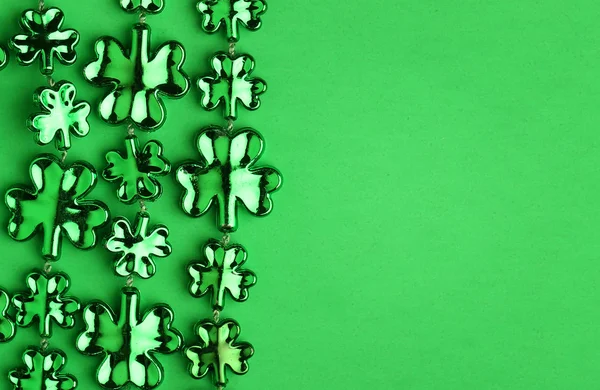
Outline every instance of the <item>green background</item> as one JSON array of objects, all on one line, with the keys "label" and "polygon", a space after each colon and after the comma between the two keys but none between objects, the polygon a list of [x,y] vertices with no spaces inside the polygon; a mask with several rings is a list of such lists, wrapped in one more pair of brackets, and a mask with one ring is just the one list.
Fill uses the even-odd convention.
[{"label": "green background", "polygon": [[[598,1],[516,0],[309,1],[272,1],[260,32],[243,31],[238,51],[256,57],[256,76],[264,78],[270,87],[258,112],[241,111],[238,126],[254,126],[268,142],[263,162],[278,167],[286,177],[283,189],[274,195],[274,212],[265,219],[244,214],[232,241],[243,244],[249,252],[248,265],[260,278],[247,303],[227,303],[223,316],[236,318],[242,325],[242,339],[252,342],[256,349],[248,376],[231,378],[230,389],[250,390],[367,389],[591,389],[600,387],[599,281],[600,110],[600,38]],[[174,255],[157,261],[159,274],[149,281],[137,281],[144,309],[159,301],[171,304],[177,314],[175,324],[192,343],[192,324],[210,315],[208,301],[195,299],[186,292],[185,264],[198,257],[207,238],[219,238],[213,214],[196,220],[185,216],[178,206],[180,191],[170,177],[161,200],[148,206],[154,222],[169,225]],[[28,165],[36,153],[53,149],[37,147],[23,122],[36,109],[31,100],[33,91],[45,82],[35,67],[19,67],[12,57],[9,67],[0,73],[0,111],[2,115],[0,185],[3,190],[16,183],[28,183]],[[58,66],[54,78],[72,80],[79,88],[78,98],[97,103],[104,92],[87,84],[80,73],[84,64],[93,59],[93,42],[101,35],[111,35],[128,44],[134,16],[120,12],[116,1],[48,0],[66,12],[66,26],[80,30],[79,61],[72,67]],[[184,70],[194,79],[208,73],[211,54],[227,47],[223,36],[202,33],[193,0],[172,0],[161,15],[149,17],[155,46],[169,39],[181,40],[189,54]],[[112,275],[111,254],[102,248],[84,253],[65,243],[62,259],[54,267],[72,276],[72,293],[84,301],[98,298],[117,308],[123,280]],[[168,120],[156,134],[173,163],[197,156],[193,139],[202,126],[223,123],[219,111],[207,113],[200,106],[196,88],[182,100],[167,100]],[[1,234],[0,285],[12,292],[23,290],[26,273],[41,265],[39,238],[20,244]],[[76,140],[67,160],[86,159],[102,170],[104,152],[121,146],[126,129],[104,125],[95,115],[89,137]],[[70,358],[66,371],[78,376],[81,389],[94,389],[94,372],[101,359],[81,356],[73,347],[77,331],[57,331],[50,345],[64,349]],[[159,357],[167,373],[162,389],[211,389],[209,380],[194,381],[187,375],[185,359],[178,354]],[[39,343],[34,328],[20,329],[14,342],[0,346],[0,373],[18,366],[25,345]],[[23,1],[4,1],[0,15],[0,37],[5,41],[16,32]],[[117,203],[114,185],[101,181],[91,195],[108,203],[114,216],[133,217],[137,208]],[[2,208],[0,218],[6,222],[9,213]]]}]

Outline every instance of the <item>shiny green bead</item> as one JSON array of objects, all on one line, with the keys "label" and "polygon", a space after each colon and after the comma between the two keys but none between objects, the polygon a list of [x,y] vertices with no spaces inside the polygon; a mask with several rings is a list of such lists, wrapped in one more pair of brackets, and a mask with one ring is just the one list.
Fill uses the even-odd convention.
[{"label": "shiny green bead", "polygon": [[217,241],[212,240],[204,247],[204,259],[189,265],[188,271],[192,279],[189,288],[190,293],[196,297],[201,297],[210,292],[211,294],[211,302],[215,310],[221,310],[224,308],[225,292],[229,292],[229,294],[235,301],[242,302],[247,300],[249,296],[248,289],[256,284],[256,277],[253,272],[242,268],[247,258],[247,254],[244,248],[239,245],[233,245],[225,247]]},{"label": "shiny green bead", "polygon": [[69,65],[74,63],[77,59],[75,47],[79,41],[79,33],[71,29],[61,31],[61,27],[64,21],[64,13],[59,9],[54,7],[39,11],[31,9],[24,12],[20,20],[20,25],[24,33],[14,36],[10,41],[10,46],[17,54],[17,61],[22,65],[31,65],[39,56],[40,60],[40,69],[42,73],[47,75],[52,74],[54,67],[54,58],[56,57],[61,63]]},{"label": "shiny green bead", "polygon": [[128,120],[143,130],[152,131],[161,127],[165,121],[165,108],[161,96],[180,98],[188,92],[190,83],[188,78],[182,69],[185,59],[185,52],[182,45],[174,41],[165,42],[154,53],[150,53],[151,29],[145,24],[135,24],[133,30],[131,50],[127,50],[119,41],[111,37],[102,37],[96,43],[95,50],[98,58],[84,68],[84,77],[96,87],[110,86],[111,90],[100,103],[100,117],[110,124],[120,124]]},{"label": "shiny green bead", "polygon": [[108,181],[116,181],[120,183],[117,191],[117,195],[120,201],[130,204],[139,199],[152,201],[158,199],[162,193],[162,187],[158,181],[158,176],[163,176],[169,174],[171,166],[169,162],[163,155],[163,147],[160,142],[152,140],[148,142],[140,149],[139,140],[135,135],[131,135],[126,138],[125,144],[126,150],[124,154],[117,151],[111,151],[106,154],[106,159],[109,164],[102,173],[104,178]]},{"label": "shiny green bead", "polygon": [[142,12],[150,14],[156,14],[162,11],[164,7],[164,3],[163,0],[119,0],[122,9],[126,11],[131,13]]},{"label": "shiny green bead", "polygon": [[197,7],[202,16],[202,27],[206,32],[213,33],[217,31],[221,26],[225,26],[227,36],[230,41],[238,41],[239,37],[239,30],[238,23],[244,26],[250,30],[256,30],[260,28],[261,24],[261,16],[266,12],[267,6],[263,0],[200,0]]},{"label": "shiny green bead", "polygon": [[264,142],[257,132],[249,128],[245,128],[232,135],[228,135],[222,128],[212,126],[203,130],[197,139],[197,146],[201,157],[200,161],[183,164],[177,169],[176,179],[183,186],[182,207],[184,212],[193,217],[198,217],[204,214],[215,204],[217,208],[217,223],[220,231],[231,232],[237,230],[237,203],[242,203],[249,212],[258,216],[268,215],[272,208],[271,194],[281,186],[282,177],[276,169],[269,167],[255,167],[262,153]]},{"label": "shiny green bead", "polygon": [[69,165],[64,164],[55,155],[43,154],[35,158],[30,167],[30,176],[34,187],[16,186],[6,192],[5,202],[12,215],[9,221],[8,230],[10,237],[18,241],[25,241],[40,232],[43,236],[42,255],[45,260],[59,260],[63,234],[67,237],[76,248],[85,249],[95,247],[97,240],[96,231],[106,223],[109,217],[108,208],[101,202],[82,199],[94,188],[97,181],[97,175],[93,167],[86,162],[79,161]]},{"label": "shiny green bead", "polygon": [[97,371],[97,381],[101,386],[111,389],[122,389],[131,383],[144,390],[154,389],[162,382],[164,369],[154,355],[157,353],[164,354],[172,353],[182,348],[183,340],[181,333],[172,327],[174,316],[172,309],[166,305],[154,305],[140,317],[140,293],[135,287],[123,287],[120,312],[118,316],[104,302],[93,302],[84,309],[83,316],[87,328],[77,339],[76,348],[86,355],[100,355],[104,358]]},{"label": "shiny green bead", "polygon": [[32,272],[26,279],[27,286],[29,291],[23,294],[16,294],[11,301],[17,310],[16,319],[16,324],[22,327],[28,327],[37,321],[39,324],[39,332],[41,337],[48,338],[52,336],[52,322],[56,323],[59,327],[67,329],[72,328],[75,324],[75,314],[80,310],[80,303],[76,299],[66,296],[70,286],[70,280],[67,274],[61,273],[49,275],[39,272]]},{"label": "shiny green bead", "polygon": [[38,144],[45,145],[55,140],[56,148],[62,151],[67,150],[71,147],[71,134],[77,137],[83,137],[88,134],[90,128],[87,119],[90,113],[90,105],[86,102],[75,102],[76,92],[76,87],[71,83],[62,81],[51,87],[43,87],[38,89],[34,96],[34,101],[39,104],[43,112],[32,116],[28,121],[28,128],[35,133],[35,139]]},{"label": "shiny green bead", "polygon": [[0,289],[0,343],[7,342],[13,339],[16,333],[16,327],[12,318],[8,315],[8,311],[10,307],[10,299],[8,295],[4,290]]},{"label": "shiny green bead", "polygon": [[243,105],[250,110],[257,110],[260,106],[260,102],[259,95],[265,92],[267,88],[265,81],[258,78],[251,78],[250,75],[254,67],[254,61],[252,57],[248,55],[242,55],[233,57],[223,52],[219,52],[212,59],[212,68],[215,74],[215,77],[204,77],[198,80],[198,86],[202,93],[201,106],[208,110],[213,110],[222,103],[224,107],[224,116],[228,119],[236,119],[237,115],[237,106],[238,100]]},{"label": "shiny green bead", "polygon": [[112,233],[107,240],[106,247],[109,251],[117,254],[118,256],[114,264],[114,268],[117,275],[124,276],[128,276],[136,274],[145,279],[152,277],[156,271],[156,267],[153,257],[167,257],[171,252],[171,247],[167,240],[169,233],[168,229],[162,225],[154,226],[149,230],[150,215],[146,212],[139,212],[136,217],[134,229],[128,219],[122,217],[115,219],[113,224]]},{"label": "shiny green bead", "polygon": [[243,342],[236,342],[241,330],[239,325],[236,321],[229,319],[218,323],[208,320],[201,321],[196,325],[195,332],[200,339],[200,343],[186,348],[185,355],[191,362],[188,368],[189,373],[195,378],[200,379],[212,371],[215,385],[224,387],[227,383],[226,367],[236,374],[241,375],[247,373],[249,369],[247,360],[254,354],[254,350],[251,344]]},{"label": "shiny green bead", "polygon": [[35,347],[29,347],[23,355],[23,361],[26,366],[14,370],[9,373],[8,377],[13,386],[12,390],[71,390],[77,388],[77,381],[74,376],[62,374],[62,370],[67,362],[66,354],[62,351],[58,350],[43,351],[39,348]]},{"label": "shiny green bead", "polygon": [[8,61],[8,53],[3,46],[0,46],[0,70],[4,68],[7,65]]}]

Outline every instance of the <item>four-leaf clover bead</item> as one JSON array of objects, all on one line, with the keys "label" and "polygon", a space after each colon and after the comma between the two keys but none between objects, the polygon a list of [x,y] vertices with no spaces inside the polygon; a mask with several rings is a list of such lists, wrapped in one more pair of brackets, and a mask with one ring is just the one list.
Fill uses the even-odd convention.
[{"label": "four-leaf clover bead", "polygon": [[167,257],[171,252],[171,247],[167,240],[169,233],[168,229],[162,225],[154,226],[149,230],[150,215],[146,212],[138,212],[133,227],[128,219],[121,217],[114,220],[112,232],[106,243],[106,247],[109,251],[117,254],[117,259],[115,260],[114,267],[116,274],[123,276],[129,276],[136,274],[145,279],[152,277],[156,271],[156,267],[153,257]]},{"label": "four-leaf clover bead", "polygon": [[163,176],[169,173],[171,168],[169,161],[163,155],[163,147],[160,142],[153,140],[149,141],[141,148],[139,143],[139,139],[134,135],[129,135],[125,141],[125,153],[117,151],[111,151],[106,154],[106,159],[109,164],[102,173],[103,177],[108,181],[114,182],[119,182],[117,193],[119,200],[129,204],[134,202],[139,199],[154,201],[162,195],[162,187],[158,181],[158,176]]},{"label": "four-leaf clover bead", "polygon": [[223,52],[219,52],[213,58],[211,62],[215,75],[201,78],[197,83],[202,95],[201,104],[206,110],[212,110],[223,103],[225,119],[236,119],[237,115],[237,108],[238,100],[243,105],[250,110],[255,110],[259,108],[260,104],[259,95],[266,91],[267,86],[264,80],[250,77],[255,63],[253,58],[249,55],[240,55],[235,57]]},{"label": "four-leaf clover bead", "polygon": [[8,376],[9,380],[14,386],[13,390],[74,390],[77,386],[77,381],[74,376],[62,374],[62,370],[67,361],[65,353],[59,350],[45,351],[36,347],[29,347],[23,355],[24,367],[16,369],[10,372]]},{"label": "four-leaf clover bead", "polygon": [[40,69],[43,74],[49,75],[53,73],[55,56],[62,64],[73,64],[76,60],[76,54],[75,47],[79,41],[79,33],[74,30],[60,30],[64,21],[64,14],[60,9],[53,7],[41,11],[31,10],[26,10],[21,17],[20,24],[24,34],[20,34],[13,37],[10,41],[10,46],[17,54],[17,60],[22,65],[31,65],[39,56],[40,60]]},{"label": "four-leaf clover bead", "polygon": [[282,180],[281,174],[275,169],[270,167],[255,167],[262,154],[264,143],[261,136],[253,129],[245,128],[231,135],[221,128],[213,126],[203,130],[197,139],[197,147],[200,153],[201,160],[183,164],[177,169],[176,178],[184,190],[181,203],[183,211],[194,218],[205,214],[214,204],[217,209],[217,221],[220,231],[231,232],[237,230],[237,208],[240,203],[251,213],[258,216],[268,215],[272,208],[271,194],[281,186]]},{"label": "four-leaf clover bead", "polygon": [[182,45],[174,41],[165,42],[154,53],[150,53],[151,31],[147,24],[135,24],[133,30],[131,49],[127,49],[113,37],[103,37],[98,40],[95,47],[97,58],[84,68],[84,77],[96,87],[110,86],[110,92],[105,96],[100,104],[100,117],[110,124],[120,124],[126,121],[130,121],[142,130],[155,131],[165,123],[165,108],[160,96],[179,98],[188,93],[190,82],[182,68],[185,58],[185,52]]},{"label": "four-leaf clover bead", "polygon": [[238,23],[251,30],[257,30],[261,25],[261,15],[265,13],[267,7],[265,1],[261,0],[200,0],[197,7],[202,16],[202,27],[206,32],[213,33],[219,30],[221,26],[225,27],[228,40],[233,41],[238,41],[239,37],[239,30]]},{"label": "four-leaf clover bead", "polygon": [[63,234],[79,249],[93,248],[97,242],[97,230],[107,222],[109,217],[108,208],[100,201],[84,200],[85,196],[94,188],[97,181],[97,175],[92,166],[82,160],[69,165],[64,164],[55,155],[41,154],[30,165],[30,176],[34,187],[16,186],[8,190],[5,197],[6,204],[12,215],[8,225],[9,236],[18,241],[24,241],[39,233],[43,234],[42,257],[48,260],[59,260],[62,238]]},{"label": "four-leaf clover bead", "polygon": [[208,320],[201,321],[196,325],[195,332],[201,342],[197,345],[192,345],[185,349],[185,355],[190,361],[188,370],[192,377],[199,379],[205,376],[212,371],[215,385],[224,387],[228,383],[226,372],[227,367],[236,374],[241,375],[247,373],[249,369],[248,360],[254,355],[254,350],[251,344],[244,342],[237,342],[241,329],[238,323],[230,318],[219,323]]},{"label": "four-leaf clover bead", "polygon": [[45,145],[55,140],[57,149],[63,151],[71,148],[71,134],[78,137],[83,137],[88,134],[90,128],[87,119],[90,113],[90,105],[86,102],[75,102],[76,90],[75,86],[71,83],[63,81],[55,84],[53,87],[43,87],[37,90],[34,96],[34,101],[38,103],[44,112],[32,116],[28,121],[28,125],[29,129],[36,133],[35,138],[36,142],[41,145]]},{"label": "four-leaf clover bead", "polygon": [[204,247],[204,257],[200,261],[189,264],[188,271],[192,279],[189,289],[191,294],[196,297],[201,297],[210,292],[212,305],[215,310],[222,310],[224,306],[225,296],[226,290],[235,301],[242,302],[247,300],[249,295],[248,289],[256,284],[256,277],[253,272],[242,268],[247,258],[247,254],[244,248],[239,245],[231,245],[226,247],[217,241],[212,240]]}]

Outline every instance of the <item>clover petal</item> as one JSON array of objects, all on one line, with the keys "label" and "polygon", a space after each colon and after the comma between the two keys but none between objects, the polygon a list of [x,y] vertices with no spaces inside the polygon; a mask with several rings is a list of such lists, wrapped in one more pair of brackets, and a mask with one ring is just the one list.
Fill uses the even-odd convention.
[{"label": "clover petal", "polygon": [[17,294],[12,298],[13,305],[17,308],[16,321],[17,325],[25,327],[31,325],[36,319],[39,323],[39,331],[41,337],[51,337],[52,333],[52,322],[63,328],[72,328],[75,323],[75,313],[79,311],[80,305],[76,299],[66,296],[70,284],[70,280],[66,274],[60,273],[52,275],[48,275],[38,272],[32,272],[27,278],[27,284],[29,288],[29,292],[22,294]]},{"label": "clover petal", "polygon": [[52,87],[41,87],[36,93],[34,99],[45,112],[33,115],[28,122],[28,126],[32,131],[36,132],[36,142],[41,145],[45,145],[56,139],[56,148],[63,151],[70,148],[71,144],[70,134],[72,134],[78,137],[83,137],[89,133],[89,124],[87,121],[90,111],[90,105],[86,102],[75,103],[76,89],[73,84],[66,82],[60,82]]},{"label": "clover petal", "polygon": [[259,109],[260,103],[259,95],[266,91],[266,84],[262,79],[256,78],[251,78],[250,75],[254,67],[254,61],[252,57],[248,55],[242,55],[235,57],[223,52],[219,52],[212,58],[212,66],[215,76],[213,77],[204,77],[198,80],[198,86],[202,94],[201,104],[205,109],[210,110],[214,109],[223,103],[226,118],[231,119],[236,119],[237,115],[237,102],[239,101],[247,108],[251,110]]},{"label": "clover petal", "polygon": [[70,390],[77,388],[77,381],[75,377],[71,375],[64,375],[61,372],[67,361],[65,353],[59,350],[44,351],[39,348],[35,348],[29,347],[23,355],[23,360],[25,367],[14,370],[9,373],[9,380],[14,386],[15,390],[25,389]]},{"label": "clover petal", "polygon": [[40,57],[40,69],[42,73],[47,75],[52,74],[54,67],[54,56],[63,64],[73,64],[76,60],[76,56],[75,47],[79,41],[79,33],[74,30],[60,30],[64,20],[64,14],[60,9],[53,7],[39,12],[31,9],[24,12],[21,18],[20,25],[25,34],[19,34],[13,37],[10,41],[10,47],[17,52],[17,60],[22,65],[29,65],[33,63],[36,58]]},{"label": "clover petal", "polygon": [[149,200],[152,201],[158,199],[162,193],[162,187],[158,181],[158,176],[164,176],[170,172],[170,163],[163,155],[163,147],[161,143],[153,140],[149,141],[140,150],[139,139],[134,135],[129,135],[126,140],[126,150],[125,154],[115,151],[111,151],[106,154],[106,159],[109,164],[103,171],[103,177],[108,181],[116,181],[120,182],[117,192],[118,199],[125,203],[132,203],[139,199]]},{"label": "clover petal", "polygon": [[7,64],[8,62],[8,54],[4,47],[2,46],[0,46],[0,70],[4,68]]},{"label": "clover petal", "polygon": [[108,221],[108,208],[101,202],[81,199],[91,191],[97,181],[97,176],[92,166],[82,161],[65,166],[55,155],[44,154],[37,157],[30,166],[30,176],[35,188],[15,187],[8,190],[5,198],[6,204],[12,214],[9,224],[9,235],[14,239],[20,241],[29,239],[37,232],[41,232],[43,236],[42,254],[45,259],[57,261],[60,257],[62,235],[66,235],[76,248],[87,249],[95,246],[97,239],[96,231]]},{"label": "clover petal", "polygon": [[238,23],[251,30],[257,30],[261,25],[261,17],[266,11],[267,6],[265,2],[261,0],[200,0],[197,6],[198,10],[202,15],[202,28],[207,32],[212,33],[217,31],[221,26],[225,26],[227,37],[230,41],[238,41],[239,37],[239,30]]},{"label": "clover petal", "polygon": [[189,373],[195,378],[199,379],[205,376],[209,371],[213,371],[213,378],[216,386],[226,386],[227,382],[226,367],[236,374],[241,375],[247,373],[249,368],[247,360],[253,356],[254,350],[251,344],[243,342],[236,342],[241,330],[239,325],[236,321],[228,319],[218,323],[208,320],[199,322],[196,326],[196,333],[200,339],[199,345],[193,345],[185,349],[185,356],[190,360],[190,364],[188,368]]},{"label": "clover petal", "polygon": [[242,302],[248,299],[248,289],[256,284],[256,277],[253,272],[242,268],[247,256],[245,249],[239,245],[234,245],[225,247],[217,241],[212,240],[204,247],[204,258],[198,262],[193,263],[189,265],[188,271],[192,279],[189,289],[193,296],[200,297],[206,294],[210,291],[212,294],[212,305],[215,310],[222,310],[224,306],[225,291],[228,291],[230,295],[235,301]]},{"label": "clover petal", "polygon": [[122,291],[121,311],[118,317],[108,306],[101,302],[94,302],[88,305],[84,310],[83,316],[87,326],[85,331],[79,335],[76,346],[79,351],[86,355],[105,355],[97,373],[97,379],[101,386],[112,389],[120,389],[130,383],[147,390],[156,388],[163,380],[163,368],[155,357],[156,353],[168,354],[179,350],[183,344],[182,334],[172,327],[174,312],[167,305],[156,305],[147,311],[141,319],[139,311],[139,291],[132,287],[124,287]]},{"label": "clover petal", "polygon": [[87,80],[97,87],[110,86],[111,90],[100,103],[100,115],[107,123],[118,124],[128,120],[143,130],[154,131],[161,127],[165,120],[165,108],[160,96],[176,98],[184,96],[189,91],[189,79],[182,69],[185,58],[184,47],[173,41],[166,42],[153,53],[149,52],[151,33],[150,28],[145,24],[134,25],[131,50],[126,50],[121,43],[111,37],[101,37],[96,44],[97,59],[85,67],[84,74]]},{"label": "clover petal", "polygon": [[13,319],[8,316],[8,310],[10,306],[10,299],[8,295],[4,290],[0,289],[0,343],[6,342],[12,340],[16,333],[16,328]]},{"label": "clover petal", "polygon": [[115,271],[119,276],[128,276],[136,274],[145,279],[152,277],[156,273],[156,268],[153,257],[167,257],[171,252],[171,247],[167,240],[169,232],[165,226],[161,225],[152,227],[149,232],[149,223],[150,217],[148,213],[144,212],[139,212],[135,218],[135,233],[130,223],[126,218],[118,218],[114,220],[112,233],[108,239],[106,245],[108,250],[118,255],[114,265]]},{"label": "clover petal", "polygon": [[181,165],[176,172],[176,179],[184,189],[182,200],[182,208],[189,216],[198,217],[206,213],[214,203],[218,206],[217,217],[219,229],[225,232],[235,231],[237,227],[237,208],[238,202],[243,204],[250,213],[259,216],[267,215],[272,209],[271,194],[281,186],[281,174],[275,169],[270,167],[254,168],[255,164],[261,156],[263,148],[263,140],[257,132],[249,128],[242,129],[235,134],[229,135],[221,128],[213,126],[203,130],[198,138],[198,147],[202,160]]},{"label": "clover petal", "polygon": [[163,0],[120,0],[120,4],[122,8],[126,11],[131,13],[140,12],[144,12],[150,14],[155,14],[160,12],[164,9],[164,4]]}]

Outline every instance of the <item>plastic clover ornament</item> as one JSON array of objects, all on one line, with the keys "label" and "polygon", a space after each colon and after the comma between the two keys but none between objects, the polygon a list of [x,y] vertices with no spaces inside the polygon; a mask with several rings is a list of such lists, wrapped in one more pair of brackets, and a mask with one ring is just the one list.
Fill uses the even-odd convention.
[{"label": "plastic clover ornament", "polygon": [[159,13],[163,10],[164,6],[163,0],[119,0],[121,6],[125,11],[133,13],[142,11],[146,13],[153,14]]},{"label": "plastic clover ornament", "polygon": [[7,65],[8,61],[8,54],[6,50],[5,50],[3,46],[0,46],[0,70],[4,68]]},{"label": "plastic clover ornament", "polygon": [[267,7],[265,2],[261,0],[201,0],[198,4],[198,10],[203,15],[202,26],[205,31],[211,33],[216,32],[223,24],[226,28],[227,36],[230,41],[238,41],[239,35],[238,22],[250,30],[257,30],[261,25],[261,15],[265,13]]},{"label": "plastic clover ornament", "polygon": [[195,333],[200,337],[200,344],[191,346],[185,349],[185,356],[191,361],[188,370],[193,377],[199,379],[203,377],[210,371],[212,371],[215,385],[224,387],[227,383],[226,367],[230,368],[232,372],[239,375],[247,373],[249,369],[247,361],[254,354],[254,350],[251,344],[243,342],[236,342],[241,330],[239,324],[233,320],[225,320],[219,324],[209,320],[200,321],[196,326]]},{"label": "plastic clover ornament", "polygon": [[9,380],[14,385],[13,390],[71,390],[77,388],[77,381],[74,376],[62,374],[61,372],[67,361],[66,356],[61,350],[54,350],[47,352],[35,347],[29,347],[23,355],[24,367],[14,370],[9,373]]},{"label": "plastic clover ornament", "polygon": [[0,343],[6,342],[11,340],[15,336],[16,332],[16,328],[14,323],[12,319],[8,316],[8,310],[10,307],[10,299],[8,295],[4,290],[0,289]]},{"label": "plastic clover ornament", "polygon": [[241,269],[247,258],[246,252],[242,246],[236,245],[225,247],[218,242],[213,240],[208,243],[204,249],[204,258],[200,261],[189,265],[188,271],[192,278],[189,289],[192,296],[201,297],[210,291],[212,296],[212,304],[214,309],[218,310],[222,310],[224,306],[225,291],[228,291],[231,296],[235,301],[242,302],[248,299],[248,288],[252,287],[256,282],[256,276],[252,271]]},{"label": "plastic clover ornament", "polygon": [[229,135],[220,127],[207,127],[198,137],[197,146],[201,156],[201,161],[183,164],[176,172],[176,179],[183,186],[182,207],[187,214],[196,217],[203,216],[215,203],[218,209],[217,218],[219,229],[225,232],[235,231],[237,227],[237,207],[239,201],[253,214],[259,216],[267,215],[272,209],[271,193],[277,190],[281,185],[282,177],[276,169],[269,167],[254,168],[262,153],[264,142],[259,134],[250,128],[242,129],[235,134]]},{"label": "plastic clover ornament", "polygon": [[54,7],[39,11],[30,9],[25,11],[22,16],[20,22],[21,27],[25,34],[20,34],[13,37],[10,41],[10,45],[13,50],[17,52],[17,60],[22,65],[31,65],[39,56],[41,65],[40,69],[42,73],[47,75],[52,74],[54,67],[54,56],[63,64],[73,64],[76,60],[76,54],[75,47],[79,40],[79,33],[74,30],[60,30],[64,20],[64,13],[59,9]]},{"label": "plastic clover ornament", "polygon": [[153,389],[161,383],[163,378],[163,368],[153,355],[157,353],[167,354],[179,350],[183,344],[182,335],[175,329],[171,327],[174,317],[173,311],[167,305],[156,305],[149,309],[140,320],[139,309],[139,291],[133,287],[124,287],[122,291],[121,314],[117,317],[113,311],[102,302],[93,302],[84,309],[83,315],[87,328],[77,339],[77,349],[86,355],[103,355],[104,358],[97,371],[97,380],[101,386],[111,389],[122,389],[130,382],[144,390]]},{"label": "plastic clover ornament", "polygon": [[110,86],[111,90],[100,103],[100,116],[109,124],[119,124],[129,120],[142,129],[150,131],[156,130],[162,126],[165,120],[165,108],[160,96],[176,98],[184,96],[189,91],[189,81],[187,76],[181,69],[185,60],[185,52],[182,45],[173,41],[167,42],[159,47],[155,53],[149,53],[151,36],[150,28],[144,24],[136,24],[133,28],[133,34],[131,50],[127,50],[113,37],[103,37],[98,40],[95,47],[97,59],[85,67],[84,74],[87,80],[97,87]]},{"label": "plastic clover ornament", "polygon": [[131,135],[126,138],[126,150],[125,154],[115,151],[111,151],[106,154],[106,159],[109,164],[107,168],[103,171],[103,177],[108,181],[120,181],[117,195],[120,201],[127,203],[134,203],[137,199],[152,200],[156,200],[162,193],[162,188],[157,179],[157,176],[163,176],[169,173],[171,167],[169,162],[163,155],[163,147],[161,143],[153,140],[148,141],[141,150],[137,136]]},{"label": "plastic clover ornament", "polygon": [[219,52],[212,58],[212,67],[217,76],[213,77],[204,77],[198,80],[198,85],[202,95],[201,104],[205,109],[210,110],[214,109],[222,103],[224,104],[225,118],[234,119],[237,117],[237,104],[238,100],[247,108],[251,110],[255,110],[259,108],[260,104],[259,95],[265,92],[267,87],[264,80],[257,78],[251,78],[250,75],[254,67],[254,61],[252,57],[248,55],[241,55],[234,58],[223,52]]},{"label": "plastic clover ornament", "polygon": [[156,268],[153,257],[167,257],[171,252],[171,247],[167,240],[169,232],[167,228],[163,225],[155,226],[148,232],[149,228],[150,215],[145,212],[139,212],[136,217],[135,222],[135,232],[130,223],[126,218],[118,218],[114,220],[112,233],[107,241],[106,246],[109,251],[119,255],[114,265],[115,271],[118,275],[125,276],[136,274],[145,279],[152,277],[156,273]]},{"label": "plastic clover ornament", "polygon": [[32,272],[27,278],[26,282],[30,292],[23,294],[17,294],[12,298],[13,305],[17,308],[16,321],[17,325],[22,326],[29,326],[37,319],[39,322],[39,331],[41,337],[51,337],[52,333],[52,321],[62,328],[72,328],[75,323],[74,314],[80,310],[80,303],[75,299],[71,297],[66,297],[70,284],[69,276],[63,273],[59,273],[49,276],[39,272]]},{"label": "plastic clover ornament", "polygon": [[53,87],[43,87],[37,90],[34,96],[34,100],[45,112],[34,115],[29,119],[28,124],[29,129],[35,132],[35,139],[38,144],[45,145],[56,139],[56,148],[62,151],[71,148],[71,132],[74,136],[81,137],[86,136],[89,132],[89,123],[86,121],[90,113],[90,105],[86,102],[81,102],[75,103],[76,89],[74,85],[68,82],[59,82]]},{"label": "plastic clover ornament", "polygon": [[62,238],[64,234],[77,248],[86,249],[95,247],[97,239],[96,230],[107,222],[109,216],[107,207],[100,201],[88,201],[83,199],[94,187],[97,181],[97,175],[92,166],[85,162],[79,161],[66,166],[55,155],[43,154],[35,158],[30,167],[30,176],[34,187],[15,186],[6,193],[5,202],[12,214],[8,227],[10,237],[19,241],[27,240],[39,232],[43,234],[42,256],[48,260],[59,260]]}]

